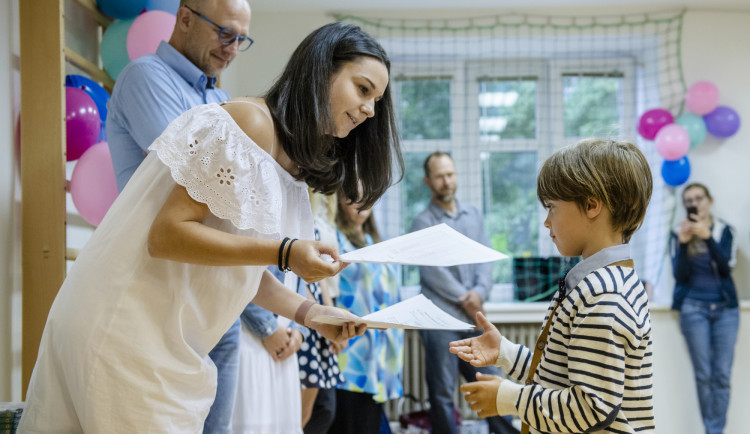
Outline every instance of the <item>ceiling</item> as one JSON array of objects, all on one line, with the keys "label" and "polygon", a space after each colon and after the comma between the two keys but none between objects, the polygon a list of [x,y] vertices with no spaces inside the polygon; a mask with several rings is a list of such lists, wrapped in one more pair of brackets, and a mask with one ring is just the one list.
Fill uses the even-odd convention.
[{"label": "ceiling", "polygon": [[705,9],[745,9],[750,8],[750,0],[714,0],[710,2],[703,0],[459,0],[307,0],[249,0],[253,10],[277,11],[313,10],[326,11],[381,10],[408,9],[412,10],[427,9],[457,9],[458,4],[462,10],[473,9],[492,9],[501,8],[506,9],[519,8],[570,7],[633,6],[642,5],[651,7],[662,6],[669,8],[687,7]]}]

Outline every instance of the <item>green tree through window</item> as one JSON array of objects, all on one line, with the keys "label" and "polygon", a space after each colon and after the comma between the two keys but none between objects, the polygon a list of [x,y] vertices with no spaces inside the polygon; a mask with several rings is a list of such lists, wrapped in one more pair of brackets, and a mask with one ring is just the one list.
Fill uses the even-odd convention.
[{"label": "green tree through window", "polygon": [[619,133],[621,123],[622,97],[622,74],[611,74],[606,76],[601,74],[563,74],[563,90],[565,137],[587,137],[591,136],[606,137]]},{"label": "green tree through window", "polygon": [[[483,197],[485,214],[485,227],[493,248],[514,257],[532,256],[538,253],[539,220],[536,193],[536,175],[537,153],[533,151],[523,152],[482,152]],[[493,270],[493,282],[498,283],[512,283],[512,261],[504,260],[495,263]]]},{"label": "green tree through window", "polygon": [[416,140],[449,139],[451,135],[450,92],[450,79],[433,79],[409,78],[411,79],[397,81],[399,89],[398,113],[400,124],[400,131],[403,140]]}]

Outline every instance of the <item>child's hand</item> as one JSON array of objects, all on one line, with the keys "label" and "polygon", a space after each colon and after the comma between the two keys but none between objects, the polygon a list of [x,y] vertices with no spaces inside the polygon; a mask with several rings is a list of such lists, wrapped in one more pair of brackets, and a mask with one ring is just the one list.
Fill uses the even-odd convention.
[{"label": "child's hand", "polygon": [[493,365],[497,360],[499,356],[500,346],[502,336],[495,326],[489,322],[481,312],[478,312],[475,317],[477,326],[483,330],[483,334],[477,337],[451,342],[449,345],[449,351],[463,360],[469,362],[472,366],[483,367]]},{"label": "child's hand", "polygon": [[279,355],[289,343],[289,336],[283,328],[279,327],[275,332],[261,340],[264,347],[269,354],[270,354],[274,361],[279,361]]},{"label": "child's hand", "polygon": [[290,328],[285,329],[285,333],[288,337],[288,344],[282,351],[278,353],[278,358],[280,362],[288,358],[297,352],[301,347],[302,343],[304,339],[301,332],[298,330]]},{"label": "child's hand", "polygon": [[484,418],[498,416],[496,401],[499,388],[503,378],[493,375],[489,375],[478,372],[476,375],[477,381],[463,384],[459,389],[472,410],[477,412],[478,416]]}]

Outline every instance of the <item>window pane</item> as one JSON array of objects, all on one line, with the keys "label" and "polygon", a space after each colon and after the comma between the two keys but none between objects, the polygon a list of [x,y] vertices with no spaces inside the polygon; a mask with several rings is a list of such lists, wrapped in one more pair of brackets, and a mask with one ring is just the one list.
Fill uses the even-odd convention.
[{"label": "window pane", "polygon": [[586,137],[593,136],[606,137],[619,134],[622,123],[621,116],[623,76],[587,75],[565,75],[563,77],[564,125],[565,137]]},{"label": "window pane", "polygon": [[[403,152],[405,168],[404,180],[399,185],[400,189],[401,231],[402,234],[409,232],[414,218],[428,206],[431,198],[430,190],[423,183],[424,174],[423,165],[424,161],[430,153],[428,152]],[[419,278],[418,267],[414,266],[401,266],[403,276],[402,284],[405,286],[419,285]]]},{"label": "window pane", "polygon": [[451,139],[450,98],[450,79],[414,79],[397,81],[399,88],[398,115],[402,140]]},{"label": "window pane", "polygon": [[481,139],[488,140],[531,138],[536,138],[536,78],[531,77],[523,78],[479,80],[479,126]]},{"label": "window pane", "polygon": [[[485,214],[485,228],[494,249],[507,254],[520,257],[538,254],[538,229],[539,223],[536,190],[537,154],[534,150],[526,152],[482,152],[481,157],[482,161],[483,199]],[[512,260],[503,260],[495,263],[493,271],[493,282],[498,283],[512,283]]]}]

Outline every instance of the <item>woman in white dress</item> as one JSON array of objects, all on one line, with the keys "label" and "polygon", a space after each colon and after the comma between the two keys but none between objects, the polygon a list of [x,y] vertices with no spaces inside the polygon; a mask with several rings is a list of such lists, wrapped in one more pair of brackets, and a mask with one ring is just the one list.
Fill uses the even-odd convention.
[{"label": "woman in white dress", "polygon": [[[310,321],[319,314],[347,314],[337,309],[315,304],[287,289],[265,269],[269,265],[281,265],[310,283],[335,274],[343,268],[335,247],[314,241],[307,185],[325,193],[337,191],[369,208],[392,182],[394,161],[403,168],[388,84],[389,59],[380,45],[356,26],[333,22],[313,32],[298,47],[278,81],[263,99],[244,99],[242,103],[198,106],[178,117],[150,147],[150,152],[82,251],[58,293],[47,320],[19,431],[67,433],[200,432],[215,394],[216,371],[207,354],[250,301],[320,332],[337,343],[364,332],[350,323],[339,328]],[[330,254],[336,261],[329,263],[319,255]],[[361,195],[357,190],[358,179],[365,187]]]}]

